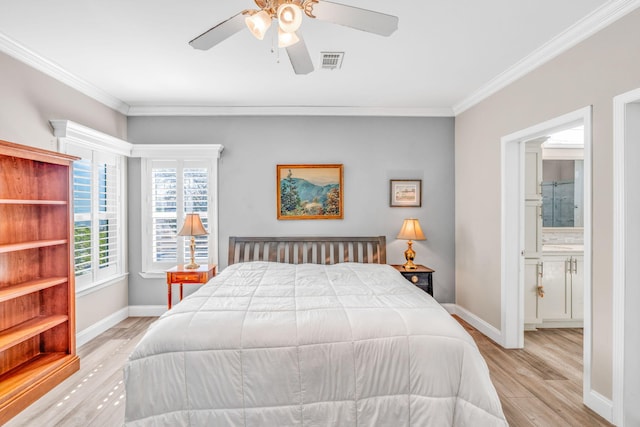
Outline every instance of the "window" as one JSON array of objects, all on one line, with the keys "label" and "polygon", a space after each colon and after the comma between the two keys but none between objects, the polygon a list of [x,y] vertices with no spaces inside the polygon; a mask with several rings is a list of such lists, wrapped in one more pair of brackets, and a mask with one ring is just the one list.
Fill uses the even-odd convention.
[{"label": "window", "polygon": [[[143,277],[154,277],[154,273],[159,273],[178,264],[188,263],[190,256],[190,237],[176,236],[187,213],[198,213],[206,230],[210,233],[204,236],[197,236],[195,240],[196,244],[195,257],[198,263],[217,263],[217,222],[216,218],[217,160],[220,150],[219,146],[190,146],[198,155],[189,155],[189,149],[184,147],[161,147],[165,150],[173,148],[177,151],[168,159],[165,151],[158,153],[158,146],[151,148],[136,146],[133,152],[143,154],[142,169],[142,185],[143,203],[142,213],[143,235]],[[159,155],[164,158],[152,158]]]},{"label": "window", "polygon": [[[209,175],[210,171],[206,161],[182,160],[173,161],[167,160],[155,161],[151,160],[149,165],[151,177],[149,185],[151,194],[150,207],[151,226],[152,270],[161,269],[177,264],[181,264],[190,257],[189,238],[182,238],[177,235],[187,213],[198,213],[206,229],[208,230],[209,204]],[[207,264],[209,257],[209,241],[208,236],[196,236],[196,259]],[[178,245],[183,248],[179,252]]]},{"label": "window", "polygon": [[74,239],[73,243],[76,285],[76,293],[82,293],[109,283],[125,274],[124,267],[125,252],[124,241],[125,196],[124,191],[126,154],[132,149],[128,143],[68,121],[52,121],[55,130],[65,136],[59,136],[60,151],[80,157],[73,165],[73,201]]},{"label": "window", "polygon": [[120,231],[122,216],[118,201],[123,199],[121,192],[122,179],[121,166],[122,160],[120,156],[69,146],[68,153],[82,157],[73,164],[74,233],[74,249],[76,284],[77,290],[83,290],[98,282],[120,274],[122,240]]}]

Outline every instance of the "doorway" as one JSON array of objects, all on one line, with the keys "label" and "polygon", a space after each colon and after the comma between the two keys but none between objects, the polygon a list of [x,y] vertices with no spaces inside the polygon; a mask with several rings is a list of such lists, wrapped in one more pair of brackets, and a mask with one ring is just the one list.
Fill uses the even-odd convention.
[{"label": "doorway", "polygon": [[524,251],[524,329],[531,331],[549,328],[582,328],[584,308],[583,300],[584,246],[584,127],[580,125],[525,142],[525,180],[524,203],[525,218]]},{"label": "doorway", "polygon": [[584,153],[583,174],[584,181],[583,208],[584,244],[583,283],[583,317],[584,321],[583,362],[583,402],[593,409],[599,406],[599,398],[591,391],[591,345],[592,339],[591,316],[591,133],[591,107],[586,107],[506,136],[501,139],[502,149],[502,228],[501,232],[502,254],[501,264],[502,314],[502,331],[503,345],[507,348],[524,348],[524,324],[525,228],[525,142],[546,136],[562,130],[583,126]]},{"label": "doorway", "polygon": [[640,88],[614,98],[614,220],[613,295],[613,413],[614,423],[619,426],[635,426],[640,424],[640,408],[637,403],[640,393],[640,384],[637,380],[640,376],[640,337],[637,333],[637,326],[640,322],[640,311],[636,308],[640,298],[640,289],[637,285],[640,269],[640,202],[640,193],[637,188],[637,184],[640,180],[640,171],[637,166],[640,159]]}]

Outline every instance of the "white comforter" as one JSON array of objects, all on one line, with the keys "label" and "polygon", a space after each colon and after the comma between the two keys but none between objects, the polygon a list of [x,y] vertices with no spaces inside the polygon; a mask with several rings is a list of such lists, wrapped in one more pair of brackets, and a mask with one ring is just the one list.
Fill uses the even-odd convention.
[{"label": "white comforter", "polygon": [[412,285],[390,266],[348,263],[329,266],[306,264],[299,265],[253,262],[230,266],[195,293],[185,299],[153,324],[132,354],[125,368],[127,426],[416,426],[507,426],[484,360],[471,337],[434,299]]}]

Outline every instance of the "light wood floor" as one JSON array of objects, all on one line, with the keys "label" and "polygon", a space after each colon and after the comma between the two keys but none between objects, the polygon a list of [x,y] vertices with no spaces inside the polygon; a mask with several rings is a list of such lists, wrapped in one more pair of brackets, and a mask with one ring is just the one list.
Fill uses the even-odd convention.
[{"label": "light wood floor", "polygon": [[[552,427],[573,426],[611,426],[607,422],[582,404],[582,329],[552,329],[525,333],[525,350],[504,350],[464,322],[458,319],[476,341],[489,367],[493,381],[501,400],[505,414],[511,427],[546,426]],[[81,370],[75,374],[9,422],[5,427],[89,427],[114,427],[123,425],[124,415],[124,392],[122,368],[128,356],[154,318],[129,318],[80,348],[78,352],[81,358]]]},{"label": "light wood floor", "polygon": [[511,427],[548,426],[556,427],[567,426],[576,427],[599,426],[612,426],[607,421],[582,404],[582,371],[583,333],[582,329],[545,329],[525,332],[525,348],[520,350],[508,350],[504,349],[458,318],[458,320],[474,338],[489,367],[492,380],[500,397],[505,415]]},{"label": "light wood floor", "polygon": [[125,408],[123,374],[122,369],[130,353],[148,327],[157,318],[128,318],[78,349],[81,363],[81,369],[7,423],[5,427],[119,427],[123,425]]}]

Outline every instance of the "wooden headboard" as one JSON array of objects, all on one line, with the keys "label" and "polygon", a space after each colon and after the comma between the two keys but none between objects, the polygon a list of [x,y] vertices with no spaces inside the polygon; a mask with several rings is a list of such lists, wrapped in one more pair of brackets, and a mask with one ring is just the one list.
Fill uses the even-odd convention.
[{"label": "wooden headboard", "polygon": [[231,236],[229,240],[229,253],[228,266],[238,262],[259,261],[266,261],[295,264],[309,263],[318,264],[332,264],[343,262],[375,263],[386,264],[386,236],[362,237],[241,237]]}]

